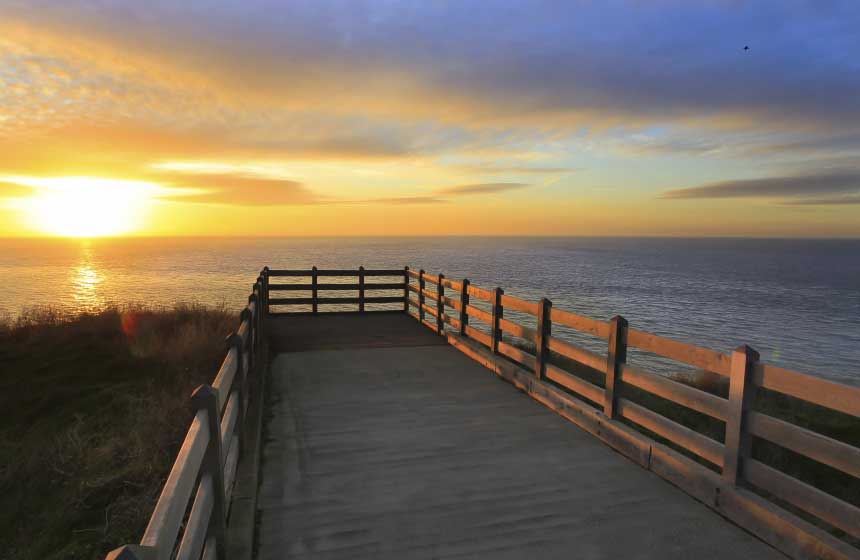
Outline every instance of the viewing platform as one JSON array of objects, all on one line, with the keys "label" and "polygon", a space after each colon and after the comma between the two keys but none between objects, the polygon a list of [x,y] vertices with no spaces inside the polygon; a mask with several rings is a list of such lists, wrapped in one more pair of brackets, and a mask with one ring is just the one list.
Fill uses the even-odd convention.
[{"label": "viewing platform", "polygon": [[[855,478],[860,476],[860,449],[759,410],[759,388],[856,418],[860,415],[860,389],[760,363],[756,350],[743,346],[728,355],[635,330],[620,316],[604,322],[555,308],[548,299],[534,302],[414,270],[262,270],[223,365],[211,387],[200,387],[194,397],[198,412],[140,545],[129,545],[110,553],[113,558],[351,559],[356,558],[726,558],[860,558],[860,511],[849,496],[834,495],[781,470],[753,453],[753,438],[766,440]],[[628,349],[637,348],[724,378],[727,393],[712,392],[627,363]],[[685,424],[646,393],[680,410],[692,410],[720,426],[716,433]],[[574,329],[606,344],[600,354],[561,337],[564,329]]]}]

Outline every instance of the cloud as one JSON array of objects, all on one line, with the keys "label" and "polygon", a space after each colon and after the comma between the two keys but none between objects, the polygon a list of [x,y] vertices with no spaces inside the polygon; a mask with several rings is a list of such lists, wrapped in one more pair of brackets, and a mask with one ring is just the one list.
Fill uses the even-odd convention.
[{"label": "cloud", "polygon": [[180,202],[248,206],[312,204],[321,202],[321,198],[298,181],[227,174],[178,174],[171,176],[161,176],[162,181],[167,181],[174,187],[179,187],[175,195],[159,197]]},{"label": "cloud", "polygon": [[476,194],[489,194],[502,192],[524,188],[531,185],[523,183],[481,183],[479,184],[467,184],[443,188],[436,191],[439,195],[446,196],[460,196]]},{"label": "cloud", "polygon": [[819,197],[823,195],[843,195],[860,191],[860,170],[823,170],[799,175],[768,177],[756,179],[741,179],[707,184],[699,186],[666,191],[659,197],[665,199],[710,199],[733,198],[788,198]]},{"label": "cloud", "polygon": [[839,196],[827,198],[812,198],[786,201],[783,203],[790,205],[821,206],[860,205],[860,193],[856,194]]}]

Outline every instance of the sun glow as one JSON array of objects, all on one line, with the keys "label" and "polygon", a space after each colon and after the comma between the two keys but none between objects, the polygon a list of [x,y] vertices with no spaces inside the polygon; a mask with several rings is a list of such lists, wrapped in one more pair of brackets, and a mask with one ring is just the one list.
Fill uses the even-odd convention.
[{"label": "sun glow", "polygon": [[33,188],[34,195],[22,201],[22,208],[28,217],[32,227],[46,234],[67,237],[95,237],[120,235],[134,231],[142,225],[144,207],[160,189],[157,185],[145,182],[86,177],[61,177],[45,178],[23,177],[8,177],[1,180]]}]

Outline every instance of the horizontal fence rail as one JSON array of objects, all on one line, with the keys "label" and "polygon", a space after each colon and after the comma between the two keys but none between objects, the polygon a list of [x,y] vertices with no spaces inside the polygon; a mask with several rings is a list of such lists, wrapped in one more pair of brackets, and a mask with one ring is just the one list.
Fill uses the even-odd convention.
[{"label": "horizontal fence rail", "polygon": [[[308,311],[294,311],[294,306],[310,307],[310,313],[328,312],[330,308],[320,308],[320,306],[339,306],[333,311],[344,312],[343,306],[357,306],[347,311],[364,312],[393,311],[391,309],[367,309],[367,304],[397,304],[396,309],[406,310],[409,272],[408,268],[398,269],[366,269],[362,267],[355,269],[320,269],[313,267],[309,269],[280,270],[264,268],[262,276],[265,294],[265,314],[291,313],[307,313]],[[353,292],[355,296],[328,296],[319,294],[328,291],[343,292]],[[307,279],[300,283],[287,283],[277,282],[278,278]],[[272,312],[272,306],[285,306],[288,311]],[[320,282],[318,278],[349,280],[355,280],[335,282],[328,281]],[[284,293],[283,297],[270,297],[269,292]],[[302,295],[284,297],[294,292],[302,292]],[[370,290],[375,295],[366,295]],[[379,295],[380,291],[387,295]],[[390,281],[396,277],[397,281]]]},{"label": "horizontal fence rail", "polygon": [[[604,322],[553,307],[548,298],[535,303],[506,294],[501,288],[487,289],[472,285],[468,279],[457,281],[406,267],[405,309],[419,322],[448,338],[449,342],[613,446],[761,536],[765,540],[796,557],[860,558],[860,496],[829,493],[752,455],[753,441],[765,441],[855,478],[853,489],[860,489],[860,448],[758,410],[758,394],[764,390],[843,414],[860,421],[860,388],[764,364],[755,350],[744,345],[727,354],[630,328],[622,316]],[[628,349],[652,354],[716,377],[718,389],[706,390],[693,383],[628,364]],[[552,334],[555,325],[605,341],[605,353],[595,352]],[[701,432],[666,411],[665,401],[681,412],[686,411],[708,418],[712,429]],[[505,315],[509,310],[532,319],[525,324]]]},{"label": "horizontal fence rail", "polygon": [[263,300],[267,297],[262,273],[254,285],[246,307],[241,311],[239,328],[227,337],[225,357],[211,385],[202,385],[192,393],[191,402],[195,414],[139,545],[125,545],[108,554],[108,560],[224,559],[226,524],[230,511],[231,495],[242,450],[243,428],[249,406],[249,378],[262,359]]}]

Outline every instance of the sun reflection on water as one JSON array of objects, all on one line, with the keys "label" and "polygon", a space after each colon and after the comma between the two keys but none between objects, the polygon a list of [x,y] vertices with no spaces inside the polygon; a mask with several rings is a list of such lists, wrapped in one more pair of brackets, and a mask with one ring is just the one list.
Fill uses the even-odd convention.
[{"label": "sun reflection on water", "polygon": [[74,306],[81,311],[94,311],[104,306],[105,300],[99,289],[104,280],[104,274],[94,265],[92,248],[89,242],[82,243],[81,260],[79,264],[71,270],[71,282],[73,290],[72,296],[74,300]]}]

